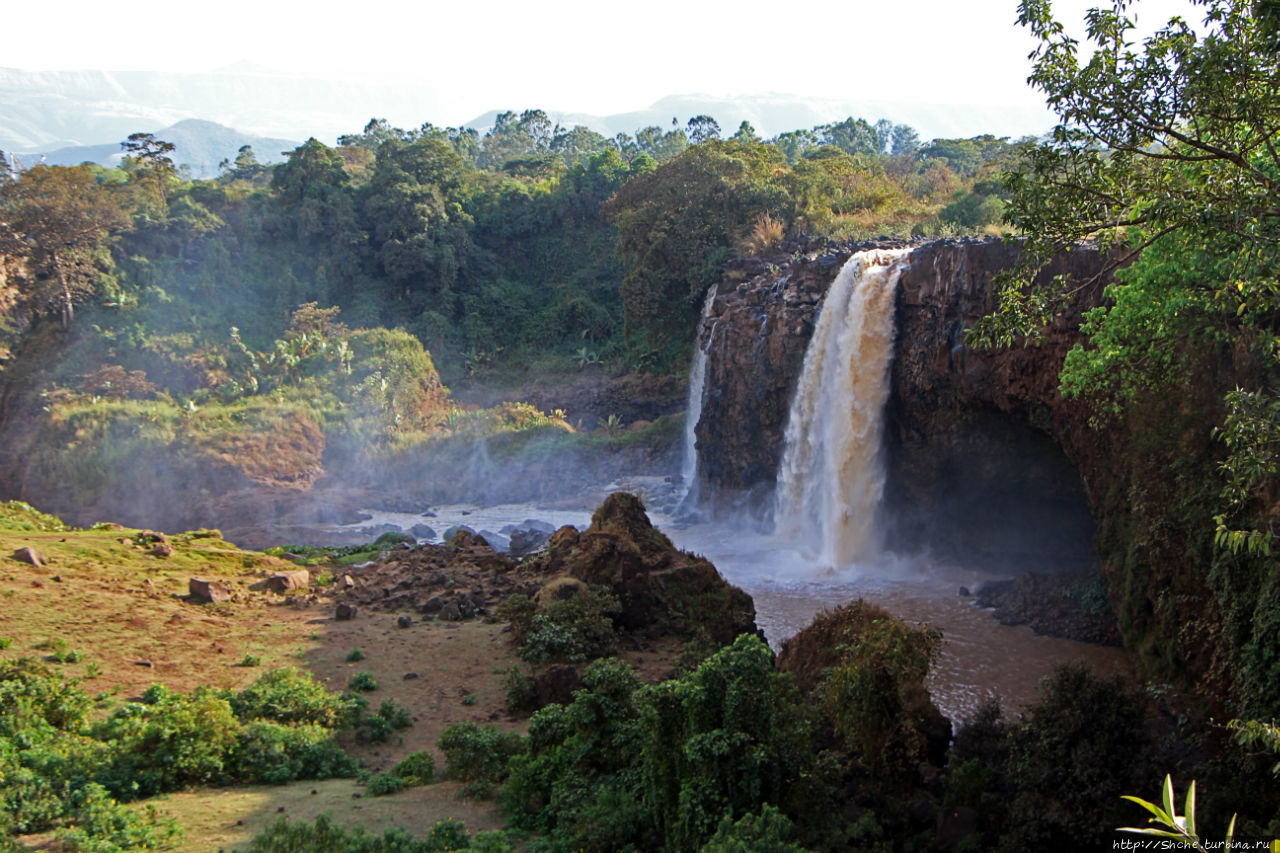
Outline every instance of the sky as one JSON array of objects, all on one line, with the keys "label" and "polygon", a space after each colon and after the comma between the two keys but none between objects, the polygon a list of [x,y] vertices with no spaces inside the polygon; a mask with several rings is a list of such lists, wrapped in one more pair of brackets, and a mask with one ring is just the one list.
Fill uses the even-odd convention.
[{"label": "sky", "polygon": [[[1016,25],[1017,0],[792,0],[785,2],[706,3],[695,0],[650,0],[642,4],[602,3],[597,0],[487,0],[477,3],[390,3],[383,0],[297,2],[218,6],[180,0],[129,11],[88,0],[66,0],[54,6],[24,2],[5,12],[5,30],[24,36],[5,40],[0,66],[31,70],[128,70],[211,71],[239,64],[332,77],[382,72],[397,74],[424,86],[422,98],[439,123],[460,123],[488,110],[513,105],[536,105],[552,110],[605,114],[644,108],[665,95],[698,93],[720,96],[773,92],[831,99],[1038,106],[1043,100],[1026,85],[1032,39]],[[1142,0],[1133,6],[1142,24],[1162,22],[1171,14],[1193,15],[1190,0]],[[1079,22],[1088,0],[1054,3],[1062,20]],[[52,27],[47,9],[57,8],[58,25]]]}]

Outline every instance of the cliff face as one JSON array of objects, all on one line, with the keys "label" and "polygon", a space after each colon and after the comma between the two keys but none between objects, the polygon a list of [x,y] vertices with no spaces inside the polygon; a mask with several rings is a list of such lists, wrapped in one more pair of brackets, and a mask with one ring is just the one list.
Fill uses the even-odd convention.
[{"label": "cliff face", "polygon": [[[1149,674],[1201,682],[1201,690],[1225,695],[1231,678],[1228,660],[1242,645],[1221,613],[1210,573],[1215,450],[1208,429],[1218,414],[1220,380],[1206,364],[1204,381],[1189,378],[1187,399],[1153,399],[1125,422],[1100,430],[1090,427],[1088,403],[1061,397],[1058,378],[1066,353],[1080,340],[1081,314],[1103,302],[1102,262],[1095,250],[1081,249],[1059,258],[1046,275],[1067,274],[1079,287],[1071,309],[1055,319],[1042,345],[981,352],[964,346],[964,331],[994,307],[993,278],[1017,262],[1017,248],[994,240],[945,240],[916,246],[898,287],[896,343],[885,431],[889,462],[887,533],[891,549],[963,559],[967,565],[1028,569],[1086,569],[1099,566],[1127,646],[1139,654]],[[862,245],[836,249],[723,287],[702,332],[710,338],[706,397],[697,431],[703,496],[715,508],[751,506],[766,516],[782,451],[788,410],[821,299],[843,263]]]},{"label": "cliff face", "polygon": [[[1079,303],[1076,315],[1059,320],[1045,346],[994,353],[974,352],[963,346],[963,331],[991,308],[991,279],[1016,262],[1016,249],[995,240],[937,241],[916,248],[901,279],[897,304],[897,338],[890,404],[889,445],[919,445],[950,422],[974,417],[983,412],[1018,413],[1025,419],[1037,407],[1079,409],[1061,400],[1057,392],[1057,373],[1065,354],[1077,340],[1078,312],[1099,303],[1101,284],[1092,285]],[[697,430],[701,476],[710,493],[724,500],[771,491],[781,455],[789,404],[823,296],[838,271],[855,251],[881,244],[861,244],[829,251],[750,278],[735,287],[724,284],[701,334],[709,343],[705,402]],[[1060,271],[1087,277],[1098,270],[1097,253],[1081,251]],[[1074,424],[1081,415],[1073,411],[1069,420]]]}]

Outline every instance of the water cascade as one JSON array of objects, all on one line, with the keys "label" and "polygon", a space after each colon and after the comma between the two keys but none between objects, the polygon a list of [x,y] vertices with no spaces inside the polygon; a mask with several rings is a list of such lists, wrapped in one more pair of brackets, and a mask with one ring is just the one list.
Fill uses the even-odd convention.
[{"label": "water cascade", "polygon": [[895,332],[893,315],[896,286],[911,250],[869,250],[852,255],[828,291],[808,347],[790,411],[775,494],[775,532],[836,569],[876,556],[880,543],[876,514],[885,485],[885,463],[882,449],[883,411],[888,395]]},{"label": "water cascade", "polygon": [[[681,473],[689,495],[695,495],[698,464],[696,445],[696,427],[701,415],[707,370],[707,354],[714,331],[714,326],[703,342],[699,334],[695,339],[694,355],[689,374],[690,386],[685,428],[683,460]],[[709,288],[703,303],[699,324],[700,333],[702,321],[712,316],[713,305],[716,295],[717,285],[713,284]]]}]

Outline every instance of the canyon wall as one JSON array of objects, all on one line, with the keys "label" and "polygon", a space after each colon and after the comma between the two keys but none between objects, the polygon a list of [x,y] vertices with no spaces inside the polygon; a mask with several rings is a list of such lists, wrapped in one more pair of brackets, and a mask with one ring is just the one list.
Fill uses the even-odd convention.
[{"label": "canyon wall", "polygon": [[[1099,253],[1085,246],[1057,259],[1045,275],[1066,274],[1078,287],[1071,309],[1056,317],[1039,345],[980,352],[964,345],[964,331],[995,306],[993,279],[1018,262],[1018,246],[991,239],[938,240],[916,246],[897,294],[897,338],[885,429],[890,471],[886,494],[889,548],[899,551],[921,551],[975,565],[1036,570],[1100,568],[1127,645],[1142,657],[1148,674],[1188,676],[1207,690],[1227,690],[1226,637],[1206,566],[1211,562],[1211,522],[1213,444],[1209,427],[1216,414],[1214,383],[1207,383],[1204,399],[1161,402],[1150,411],[1101,431],[1090,425],[1088,404],[1060,396],[1058,376],[1066,353],[1080,340],[1081,314],[1102,303],[1106,279]],[[890,243],[835,247],[770,268],[733,267],[700,331],[709,348],[702,417],[696,429],[702,494],[711,512],[752,512],[767,523],[791,397],[826,289],[852,252]]]}]

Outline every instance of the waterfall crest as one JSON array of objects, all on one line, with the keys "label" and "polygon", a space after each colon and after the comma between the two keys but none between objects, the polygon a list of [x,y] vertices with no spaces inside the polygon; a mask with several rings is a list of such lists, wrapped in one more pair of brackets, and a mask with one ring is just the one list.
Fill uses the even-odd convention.
[{"label": "waterfall crest", "polygon": [[775,531],[837,569],[876,555],[881,544],[876,516],[885,483],[885,464],[882,451],[883,411],[888,395],[894,340],[894,302],[897,282],[909,256],[910,249],[864,251],[852,255],[829,289],[806,353],[789,416],[775,494]]},{"label": "waterfall crest", "polygon": [[696,446],[696,427],[702,411],[707,369],[707,354],[715,328],[708,332],[705,344],[700,338],[702,321],[711,316],[718,285],[712,284],[709,288],[704,299],[699,324],[699,334],[695,336],[694,356],[689,373],[689,398],[686,417],[682,466],[681,473],[688,495],[695,494],[698,464]]}]

